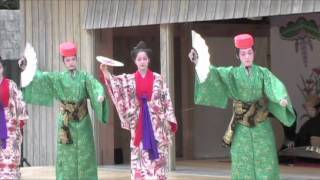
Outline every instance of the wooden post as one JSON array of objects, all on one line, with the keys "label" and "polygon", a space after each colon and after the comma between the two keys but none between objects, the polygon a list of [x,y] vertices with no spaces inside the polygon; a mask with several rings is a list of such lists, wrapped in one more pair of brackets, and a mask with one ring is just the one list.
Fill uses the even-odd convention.
[{"label": "wooden post", "polygon": [[[107,94],[106,92],[106,98],[108,99],[110,108],[109,111],[109,120],[108,124],[96,123],[97,124],[96,139],[96,144],[98,156],[98,165],[114,164],[114,146],[115,148],[114,141],[114,107],[111,100]],[[113,33],[112,29],[101,29],[99,30],[95,30],[95,56],[100,55],[109,57],[113,57]],[[98,63],[94,58],[95,66],[96,76],[98,76],[98,71],[100,63]]]},{"label": "wooden post", "polygon": [[[173,37],[173,25],[169,24],[161,24],[160,27],[160,48],[161,74],[166,82],[169,89],[173,105],[174,105],[174,60]],[[172,145],[170,146],[169,153],[169,157],[168,162],[170,171],[175,170],[175,153],[175,138],[173,135],[172,141]]]}]

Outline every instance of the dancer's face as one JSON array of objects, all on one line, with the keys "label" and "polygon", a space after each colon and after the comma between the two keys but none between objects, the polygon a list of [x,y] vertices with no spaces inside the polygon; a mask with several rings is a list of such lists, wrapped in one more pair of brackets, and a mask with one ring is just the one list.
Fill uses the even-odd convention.
[{"label": "dancer's face", "polygon": [[138,69],[138,71],[142,72],[146,72],[148,68],[150,60],[146,52],[142,51],[138,53],[135,59],[135,63]]},{"label": "dancer's face", "polygon": [[64,57],[64,61],[63,59],[66,68],[69,70],[75,70],[77,66],[77,57],[75,56],[70,56],[68,57]]},{"label": "dancer's face", "polygon": [[254,50],[251,48],[247,48],[245,49],[240,49],[239,52],[239,56],[240,60],[245,67],[251,67],[253,63],[254,57]]}]

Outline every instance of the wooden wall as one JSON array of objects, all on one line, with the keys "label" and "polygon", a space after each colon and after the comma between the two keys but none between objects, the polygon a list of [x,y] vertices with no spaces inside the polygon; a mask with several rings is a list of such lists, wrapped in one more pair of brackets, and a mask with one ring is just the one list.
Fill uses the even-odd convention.
[{"label": "wooden wall", "polygon": [[[59,43],[66,41],[72,41],[76,43],[78,47],[78,51],[79,65],[80,69],[93,73],[96,70],[93,50],[94,32],[82,29],[82,24],[85,14],[85,10],[87,6],[87,0],[20,0],[22,17],[24,24],[24,40],[31,43],[34,47],[39,61],[39,68],[44,71],[61,71],[65,69],[59,54]],[[56,153],[56,120],[58,109],[57,103],[52,107],[43,107],[28,105],[30,119],[25,129],[24,144],[24,155],[32,166],[45,165],[54,165]]]}]

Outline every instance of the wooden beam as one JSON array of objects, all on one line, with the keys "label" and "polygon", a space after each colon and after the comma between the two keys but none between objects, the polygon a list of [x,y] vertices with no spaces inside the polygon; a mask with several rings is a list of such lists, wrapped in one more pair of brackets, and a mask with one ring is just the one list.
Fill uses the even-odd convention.
[{"label": "wooden beam", "polygon": [[[161,70],[161,74],[168,86],[173,105],[174,105],[174,62],[173,35],[173,25],[171,24],[161,24],[160,27],[160,58],[161,64],[160,68]],[[172,145],[170,146],[169,153],[169,160],[168,162],[170,171],[175,170],[175,164],[176,166],[175,157],[175,138],[173,135],[172,141]]]}]

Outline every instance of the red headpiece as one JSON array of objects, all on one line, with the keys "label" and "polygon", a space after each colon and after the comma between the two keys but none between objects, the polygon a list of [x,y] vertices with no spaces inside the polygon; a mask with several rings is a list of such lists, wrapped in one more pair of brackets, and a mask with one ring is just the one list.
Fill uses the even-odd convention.
[{"label": "red headpiece", "polygon": [[74,43],[70,42],[63,42],[65,43],[61,43],[60,46],[60,52],[61,56],[68,57],[72,56],[76,56],[77,52],[77,49]]},{"label": "red headpiece", "polygon": [[234,43],[236,48],[243,49],[249,48],[253,46],[254,45],[254,41],[253,37],[249,34],[240,34],[234,37]]}]

